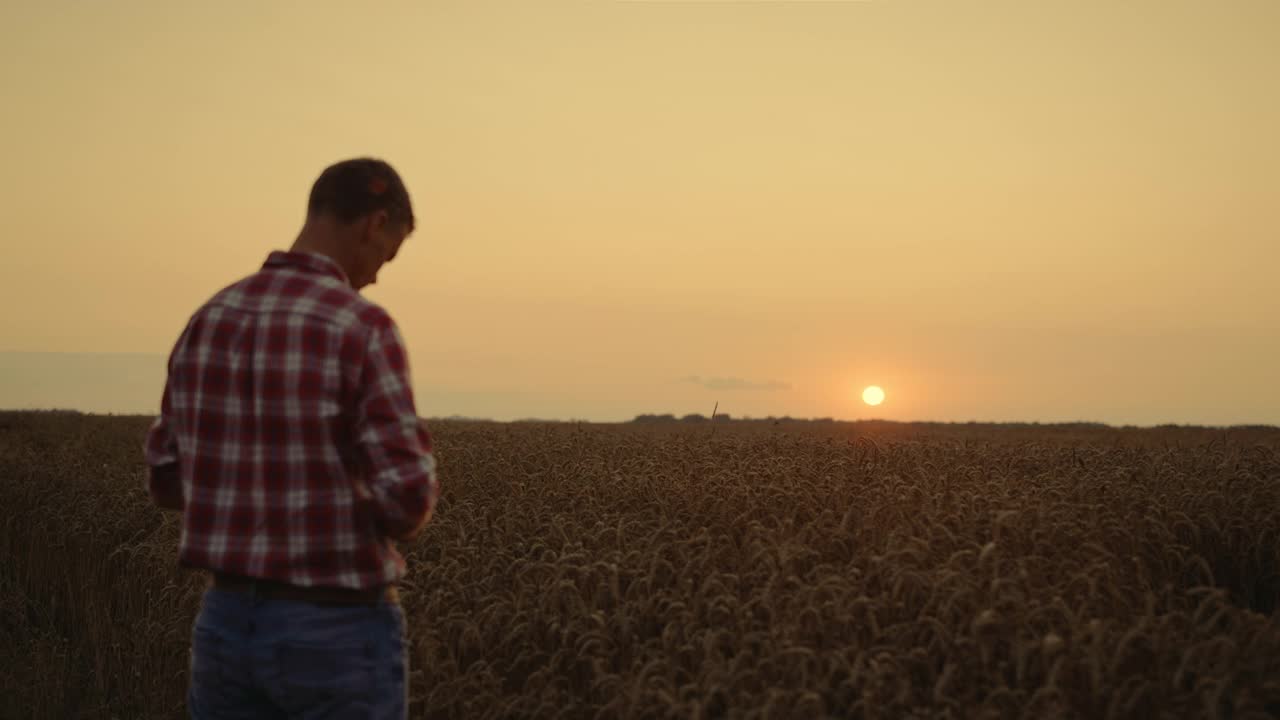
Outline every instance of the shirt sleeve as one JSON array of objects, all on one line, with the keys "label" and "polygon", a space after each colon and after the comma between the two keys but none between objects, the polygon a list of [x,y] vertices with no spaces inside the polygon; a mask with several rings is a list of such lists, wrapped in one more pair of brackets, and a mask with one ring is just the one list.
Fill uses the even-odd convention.
[{"label": "shirt sleeve", "polygon": [[369,334],[361,377],[356,424],[357,440],[369,463],[370,475],[366,481],[378,522],[387,535],[396,539],[404,539],[412,535],[430,518],[439,494],[435,461],[429,434],[417,415],[409,379],[408,361],[402,339],[396,326],[389,321],[373,328]]},{"label": "shirt sleeve", "polygon": [[161,411],[149,429],[143,446],[144,456],[148,467],[147,478],[147,489],[153,500],[162,508],[181,509],[184,502],[179,463],[179,450],[174,423],[172,360],[171,360],[161,401]]},{"label": "shirt sleeve", "polygon": [[178,447],[173,425],[172,388],[173,379],[171,375],[166,380],[161,401],[161,411],[150,427],[143,448],[147,464],[153,468],[178,462]]}]

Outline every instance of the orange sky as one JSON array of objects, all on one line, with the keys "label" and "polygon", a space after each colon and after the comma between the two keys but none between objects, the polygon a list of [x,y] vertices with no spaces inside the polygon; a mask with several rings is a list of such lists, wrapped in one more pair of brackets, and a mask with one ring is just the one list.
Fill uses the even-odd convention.
[{"label": "orange sky", "polygon": [[[947,420],[1094,420],[1115,423],[1280,423],[1280,82],[1280,2],[1246,2],[578,2],[467,3],[230,2],[7,3],[0,11],[0,75],[6,162],[0,165],[0,228],[8,248],[0,273],[0,407],[74,405],[93,410],[151,410],[159,405],[155,356],[166,353],[191,311],[295,237],[313,178],[331,161],[366,153],[390,160],[404,175],[421,219],[418,231],[368,294],[393,312],[409,343],[422,414],[621,419],[645,412],[745,414]],[[23,352],[140,354],[52,362]],[[883,385],[889,400],[871,410],[858,397],[865,384]]]}]

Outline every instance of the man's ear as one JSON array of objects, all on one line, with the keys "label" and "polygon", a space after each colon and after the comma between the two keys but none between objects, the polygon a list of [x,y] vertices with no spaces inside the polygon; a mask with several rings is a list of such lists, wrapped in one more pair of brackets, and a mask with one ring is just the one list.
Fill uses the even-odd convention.
[{"label": "man's ear", "polygon": [[365,217],[361,225],[360,239],[362,243],[372,242],[382,230],[388,220],[387,212],[383,210],[379,210],[371,213]]}]

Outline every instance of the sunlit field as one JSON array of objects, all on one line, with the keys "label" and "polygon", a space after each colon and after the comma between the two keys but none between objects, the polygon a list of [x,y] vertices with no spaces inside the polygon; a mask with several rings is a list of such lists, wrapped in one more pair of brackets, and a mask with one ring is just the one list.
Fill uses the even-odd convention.
[{"label": "sunlit field", "polygon": [[[433,422],[444,492],[437,516],[420,539],[406,548],[411,570],[401,592],[411,631],[411,716],[444,718],[741,717],[793,718],[1018,717],[1276,717],[1280,712],[1280,429],[1230,429],[767,422],[640,423],[617,425],[450,422]],[[0,718],[165,718],[182,716],[190,631],[205,579],[175,566],[178,518],[151,507],[139,448],[150,418],[88,416],[71,413],[0,413]]]}]

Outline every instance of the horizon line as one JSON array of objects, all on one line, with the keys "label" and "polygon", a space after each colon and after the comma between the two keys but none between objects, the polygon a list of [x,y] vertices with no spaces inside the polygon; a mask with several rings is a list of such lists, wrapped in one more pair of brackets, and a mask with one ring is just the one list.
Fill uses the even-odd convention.
[{"label": "horizon line", "polygon": [[[1033,426],[1051,427],[1072,426],[1089,426],[1113,429],[1150,429],[1171,428],[1194,429],[1269,429],[1280,430],[1280,425],[1265,423],[1205,424],[1166,422],[1148,425],[1118,424],[1087,420],[1053,421],[1027,420],[896,420],[881,418],[867,418],[849,419],[831,417],[745,416],[718,415],[722,420],[713,420],[708,415],[699,420],[686,420],[673,414],[642,413],[625,420],[594,420],[583,418],[552,418],[524,417],[506,420],[456,414],[419,416],[421,420],[431,422],[468,422],[500,424],[536,423],[559,424],[625,425],[633,424],[711,424],[715,422],[840,424],[947,425]],[[138,412],[102,412],[84,411],[71,408],[0,408],[0,414],[74,414],[91,416],[155,418],[156,413]],[[641,421],[641,417],[664,417],[668,415],[673,419]]]}]

